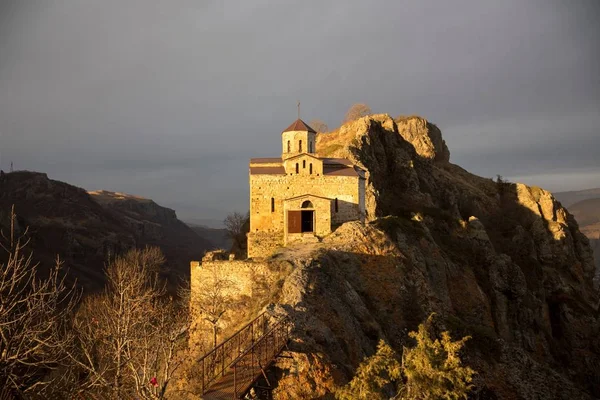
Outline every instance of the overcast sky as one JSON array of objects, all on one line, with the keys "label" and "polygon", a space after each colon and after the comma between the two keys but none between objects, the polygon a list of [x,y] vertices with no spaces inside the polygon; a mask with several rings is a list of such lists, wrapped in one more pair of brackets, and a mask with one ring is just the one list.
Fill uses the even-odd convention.
[{"label": "overcast sky", "polygon": [[280,155],[280,132],[296,118],[296,100],[301,100],[303,120],[321,119],[334,128],[352,103],[365,102],[377,113],[422,115],[439,126],[451,152],[451,161],[488,178],[498,175],[557,191],[600,187],[600,0],[399,1],[165,0],[0,0],[0,167],[41,171],[56,179],[89,189],[121,191],[151,198],[177,210],[179,217],[222,219],[230,210],[248,210],[248,158]]}]

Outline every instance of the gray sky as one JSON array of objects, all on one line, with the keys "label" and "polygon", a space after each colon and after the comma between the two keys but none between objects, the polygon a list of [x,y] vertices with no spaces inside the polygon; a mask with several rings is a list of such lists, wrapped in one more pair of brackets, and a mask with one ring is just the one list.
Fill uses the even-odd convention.
[{"label": "gray sky", "polygon": [[296,99],[302,102],[302,119],[320,118],[335,128],[352,102],[366,102],[376,112],[422,115],[439,126],[450,149],[452,161],[477,174],[490,177],[498,175],[557,191],[600,187],[600,2],[596,0],[407,1],[159,0],[0,0],[0,168],[8,170],[11,159],[17,168],[47,172],[50,177],[89,189],[121,191],[151,198],[177,210],[179,217],[222,219],[230,210],[248,210],[247,159],[280,154],[280,132],[296,118]]}]

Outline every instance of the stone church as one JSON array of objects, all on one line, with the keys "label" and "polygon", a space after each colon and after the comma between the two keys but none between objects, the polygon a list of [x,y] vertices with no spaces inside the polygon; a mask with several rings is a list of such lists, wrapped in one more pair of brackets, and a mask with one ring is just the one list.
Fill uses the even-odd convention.
[{"label": "stone church", "polygon": [[267,257],[277,248],[298,241],[316,241],[328,234],[339,224],[353,220],[364,221],[365,211],[365,172],[347,159],[317,157],[316,147],[316,132],[299,118],[281,133],[282,147],[282,156],[277,158],[254,158],[250,160],[249,169],[250,197],[250,230],[248,236],[248,257]]}]

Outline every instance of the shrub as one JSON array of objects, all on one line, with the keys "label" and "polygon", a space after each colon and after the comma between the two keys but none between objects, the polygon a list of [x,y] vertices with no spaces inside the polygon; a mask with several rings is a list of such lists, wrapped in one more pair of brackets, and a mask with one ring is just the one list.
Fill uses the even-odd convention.
[{"label": "shrub", "polygon": [[464,344],[471,337],[467,336],[457,341],[452,341],[449,332],[445,331],[441,333],[441,339],[433,339],[430,335],[431,325],[435,314],[431,314],[425,323],[419,325],[417,332],[412,332],[408,335],[418,341],[414,348],[405,348],[402,361],[403,372],[406,377],[406,392],[407,398],[424,400],[443,399],[453,400],[462,399],[467,399],[467,395],[472,387],[471,381],[475,371],[468,367],[463,367],[459,354]]},{"label": "shrub", "polygon": [[336,398],[340,400],[363,400],[388,399],[393,396],[398,392],[398,386],[402,384],[401,375],[401,365],[394,350],[382,340],[380,340],[375,354],[362,362],[358,368],[355,376],[348,384],[336,392]]},{"label": "shrub", "polygon": [[338,400],[363,399],[385,399],[424,400],[443,399],[450,400],[467,399],[467,395],[472,387],[471,381],[475,371],[468,367],[463,366],[459,354],[464,344],[471,337],[467,336],[457,341],[452,341],[449,332],[443,331],[439,339],[431,335],[432,324],[435,314],[431,314],[425,323],[419,325],[417,332],[410,332],[409,336],[416,340],[416,346],[412,348],[404,348],[401,365],[398,361],[397,355],[391,347],[381,340],[378,345],[377,352],[372,356],[366,359],[359,365],[355,377],[345,386],[337,390],[335,395]]}]

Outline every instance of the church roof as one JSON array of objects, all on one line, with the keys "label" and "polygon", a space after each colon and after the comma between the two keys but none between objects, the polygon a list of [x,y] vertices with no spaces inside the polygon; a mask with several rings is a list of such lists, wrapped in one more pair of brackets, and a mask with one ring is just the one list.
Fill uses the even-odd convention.
[{"label": "church roof", "polygon": [[270,163],[280,163],[282,162],[282,158],[280,157],[276,158],[251,158],[250,161],[251,164]]},{"label": "church roof", "polygon": [[316,133],[316,131],[305,123],[305,122],[300,119],[297,119],[296,121],[292,123],[289,127],[284,130],[283,132],[294,131],[306,131]]},{"label": "church roof", "polygon": [[283,166],[278,166],[280,167],[250,167],[250,175],[287,175]]},{"label": "church roof", "polygon": [[287,160],[290,160],[301,157],[306,156],[310,157],[314,159],[320,160],[322,161],[323,159],[313,154],[309,153],[299,153],[291,157],[287,158]]},{"label": "church roof", "polygon": [[330,201],[333,200],[333,199],[326,197],[314,195],[309,193],[305,193],[305,194],[284,199],[284,201],[295,200],[300,198],[309,197],[317,198],[326,200]]},{"label": "church roof", "polygon": [[324,164],[339,164],[348,166],[352,166],[353,165],[351,161],[347,159],[341,158],[321,158]]},{"label": "church roof", "polygon": [[324,175],[335,176],[347,176],[360,177],[359,173],[355,170],[356,169],[351,167],[337,168],[330,168],[326,167],[322,170]]}]

